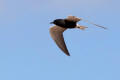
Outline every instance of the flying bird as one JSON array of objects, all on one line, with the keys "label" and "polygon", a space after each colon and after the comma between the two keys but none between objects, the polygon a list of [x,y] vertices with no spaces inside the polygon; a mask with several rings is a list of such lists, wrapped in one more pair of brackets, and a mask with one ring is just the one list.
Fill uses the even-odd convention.
[{"label": "flying bird", "polygon": [[[57,45],[66,55],[70,56],[70,54],[65,43],[63,35],[63,32],[68,29],[79,28],[79,29],[84,30],[85,28],[89,28],[88,27],[82,26],[77,24],[78,21],[79,23],[79,21],[84,19],[80,18],[79,18],[75,16],[68,16],[67,18],[63,19],[56,19],[52,22],[51,23],[51,24],[55,24],[55,25],[51,27],[49,31],[50,31],[50,34],[53,39]],[[99,26],[97,27],[101,27],[101,26],[94,24],[93,25]],[[88,22],[87,20],[86,22]]]},{"label": "flying bird", "polygon": [[68,16],[67,18],[63,19],[57,19],[50,23],[52,24],[56,24],[54,26],[50,28],[50,34],[53,39],[58,46],[66,55],[70,56],[69,52],[65,43],[63,36],[63,32],[67,29],[69,28],[70,29],[75,28],[79,28],[85,30],[83,29],[88,28],[83,26],[77,25],[78,20],[79,22],[80,20],[81,19],[74,16]]}]

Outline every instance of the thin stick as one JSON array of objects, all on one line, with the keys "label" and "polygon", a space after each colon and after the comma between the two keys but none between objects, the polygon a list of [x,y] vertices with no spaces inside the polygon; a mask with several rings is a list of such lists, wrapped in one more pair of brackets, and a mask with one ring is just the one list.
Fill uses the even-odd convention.
[{"label": "thin stick", "polygon": [[80,20],[84,20],[83,21],[96,26],[99,27],[104,28],[102,29],[107,29],[107,28],[96,24],[87,20],[82,19]]}]

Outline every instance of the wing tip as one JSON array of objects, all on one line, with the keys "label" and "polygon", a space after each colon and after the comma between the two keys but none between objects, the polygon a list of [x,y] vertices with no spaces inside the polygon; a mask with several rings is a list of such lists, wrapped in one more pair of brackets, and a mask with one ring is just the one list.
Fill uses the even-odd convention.
[{"label": "wing tip", "polygon": [[69,56],[70,56],[70,54],[66,55]]},{"label": "wing tip", "polygon": [[70,56],[69,52],[68,52],[64,54],[68,55],[66,56]]}]

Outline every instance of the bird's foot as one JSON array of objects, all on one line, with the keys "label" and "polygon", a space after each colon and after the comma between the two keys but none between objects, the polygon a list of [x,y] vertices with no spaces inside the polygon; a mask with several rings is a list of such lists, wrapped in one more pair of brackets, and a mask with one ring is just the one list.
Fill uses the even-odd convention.
[{"label": "bird's foot", "polygon": [[76,27],[82,30],[84,30],[89,27],[83,26],[78,26]]}]

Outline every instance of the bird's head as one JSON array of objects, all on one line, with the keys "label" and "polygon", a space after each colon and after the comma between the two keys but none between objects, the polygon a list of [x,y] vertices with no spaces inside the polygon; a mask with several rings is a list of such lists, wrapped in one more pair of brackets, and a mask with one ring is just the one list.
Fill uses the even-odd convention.
[{"label": "bird's head", "polygon": [[57,19],[51,22],[49,23],[52,24],[56,24],[58,22]]},{"label": "bird's head", "polygon": [[51,24],[55,24],[59,22],[56,20],[53,21],[49,23]]}]

